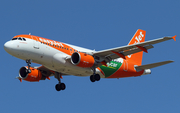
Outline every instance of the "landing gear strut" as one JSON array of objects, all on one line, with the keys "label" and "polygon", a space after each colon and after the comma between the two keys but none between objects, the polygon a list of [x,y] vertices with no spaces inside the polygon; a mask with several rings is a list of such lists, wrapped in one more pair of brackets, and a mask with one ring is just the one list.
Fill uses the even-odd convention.
[{"label": "landing gear strut", "polygon": [[90,81],[93,82],[101,80],[100,79],[100,75],[98,74],[96,74],[96,68],[94,66],[93,71],[93,75],[90,76]]},{"label": "landing gear strut", "polygon": [[32,60],[28,59],[27,61],[26,59],[27,66],[28,64],[28,68],[27,71],[26,69],[27,73],[31,73],[31,68],[30,70]]},{"label": "landing gear strut", "polygon": [[63,90],[65,90],[66,86],[64,83],[61,83],[61,79],[59,78],[61,78],[61,74],[57,72],[55,72],[55,78],[57,78],[59,82],[59,83],[55,85],[55,89],[58,91]]}]

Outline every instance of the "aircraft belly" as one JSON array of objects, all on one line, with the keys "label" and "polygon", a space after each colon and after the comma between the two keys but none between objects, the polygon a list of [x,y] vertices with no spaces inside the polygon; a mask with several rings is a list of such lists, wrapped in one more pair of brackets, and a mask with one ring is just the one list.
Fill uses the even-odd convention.
[{"label": "aircraft belly", "polygon": [[73,65],[69,60],[66,60],[67,56],[68,57],[70,56],[64,53],[59,51],[58,53],[57,51],[57,53],[53,55],[52,60],[52,67],[53,67],[55,71],[63,73],[70,75],[81,76],[90,76],[92,74],[92,70],[89,68],[84,68]]},{"label": "aircraft belly", "polygon": [[66,63],[63,65],[61,63],[54,65],[55,72],[56,71],[62,73],[68,74],[68,75],[83,76],[88,76],[92,75],[93,72],[92,71],[90,68],[83,68],[79,67]]}]

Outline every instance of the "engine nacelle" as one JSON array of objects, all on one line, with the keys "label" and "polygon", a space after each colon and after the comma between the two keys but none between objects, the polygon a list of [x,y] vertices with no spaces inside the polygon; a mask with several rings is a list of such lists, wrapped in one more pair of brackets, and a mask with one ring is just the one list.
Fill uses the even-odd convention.
[{"label": "engine nacelle", "polygon": [[28,69],[28,68],[26,65],[25,67],[21,67],[19,71],[19,77],[24,80],[32,82],[36,82],[40,80],[41,80],[42,76],[42,73],[37,69],[30,67],[31,72],[29,74]]},{"label": "engine nacelle", "polygon": [[76,52],[72,54],[71,59],[72,64],[76,65],[76,66],[88,68],[88,67],[92,67],[93,66],[95,62],[94,57],[85,53],[77,52]]}]

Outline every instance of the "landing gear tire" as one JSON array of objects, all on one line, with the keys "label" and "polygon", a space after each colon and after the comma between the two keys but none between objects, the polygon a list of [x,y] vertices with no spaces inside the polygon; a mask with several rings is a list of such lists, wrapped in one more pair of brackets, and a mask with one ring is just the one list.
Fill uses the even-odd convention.
[{"label": "landing gear tire", "polygon": [[95,74],[94,77],[95,80],[98,81],[100,80],[100,75],[99,74]]},{"label": "landing gear tire", "polygon": [[31,60],[29,59],[30,60],[26,60],[27,65],[28,64],[31,64]]},{"label": "landing gear tire", "polygon": [[27,69],[26,72],[27,73],[31,73],[31,69]]},{"label": "landing gear tire", "polygon": [[59,83],[61,84],[56,84],[55,88],[57,91],[64,90],[65,90],[66,86],[64,83]]},{"label": "landing gear tire", "polygon": [[60,84],[61,90],[65,90],[66,89],[66,85],[63,83]]},{"label": "landing gear tire", "polygon": [[56,84],[55,89],[58,91],[62,90],[61,89],[60,84]]},{"label": "landing gear tire", "polygon": [[92,82],[99,81],[101,77],[100,76],[99,74],[96,74],[96,67],[94,66],[92,67],[93,75],[90,76],[90,81]]},{"label": "landing gear tire", "polygon": [[99,81],[100,79],[100,75],[98,74],[94,74],[96,75],[91,75],[90,78],[91,83],[92,82]]},{"label": "landing gear tire", "polygon": [[56,84],[55,88],[57,91],[64,90],[66,89],[66,85],[63,83],[61,83],[61,73],[55,72],[54,78],[55,77],[59,82],[60,83]]},{"label": "landing gear tire", "polygon": [[96,81],[93,74],[92,76],[91,74],[90,79],[91,80],[89,81],[94,82]]}]

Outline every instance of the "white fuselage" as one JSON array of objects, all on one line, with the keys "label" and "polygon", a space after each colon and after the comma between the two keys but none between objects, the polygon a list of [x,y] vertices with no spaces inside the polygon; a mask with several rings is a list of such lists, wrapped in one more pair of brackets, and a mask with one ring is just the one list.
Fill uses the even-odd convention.
[{"label": "white fuselage", "polygon": [[[11,55],[24,60],[30,59],[35,63],[40,64],[51,70],[59,72],[63,74],[81,76],[89,76],[94,73],[93,72],[91,68],[84,68],[73,65],[71,62],[66,60],[71,57],[71,56],[50,46],[37,41],[32,39],[28,39],[27,37],[26,41],[20,40],[11,40],[5,43],[4,45],[4,49]],[[95,52],[95,51],[83,48],[68,44],[65,44],[77,50],[82,52],[91,53]],[[104,78],[105,77],[101,74],[97,68],[95,72],[99,73],[102,78]],[[72,55],[72,51],[68,51],[71,52]]]}]

